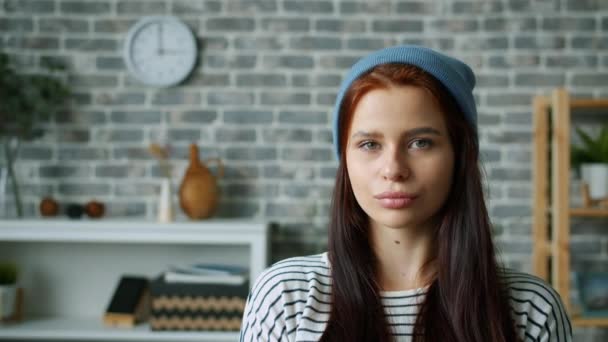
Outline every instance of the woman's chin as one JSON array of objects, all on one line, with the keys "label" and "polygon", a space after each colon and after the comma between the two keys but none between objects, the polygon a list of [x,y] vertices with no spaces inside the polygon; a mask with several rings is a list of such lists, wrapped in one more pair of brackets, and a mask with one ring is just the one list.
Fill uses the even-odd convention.
[{"label": "woman's chin", "polygon": [[415,217],[411,213],[399,212],[393,212],[389,213],[380,213],[371,217],[377,223],[388,228],[399,229],[405,228],[409,226],[415,225],[417,221]]}]

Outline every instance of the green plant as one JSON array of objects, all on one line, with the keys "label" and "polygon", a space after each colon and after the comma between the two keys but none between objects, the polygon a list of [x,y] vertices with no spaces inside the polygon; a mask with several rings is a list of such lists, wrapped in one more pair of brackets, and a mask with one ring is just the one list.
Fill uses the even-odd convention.
[{"label": "green plant", "polygon": [[41,59],[41,67],[44,71],[33,73],[17,72],[11,62],[9,56],[4,53],[0,52],[0,138],[3,148],[5,163],[8,170],[8,176],[12,183],[13,192],[18,216],[23,216],[22,207],[14,169],[14,163],[17,158],[21,141],[33,141],[45,134],[41,124],[49,121],[57,112],[65,109],[70,93],[67,85],[62,78],[65,70],[65,65],[59,62],[47,59]]},{"label": "green plant", "polygon": [[17,267],[14,263],[2,262],[4,263],[0,263],[0,285],[11,285],[16,283],[17,277]]},{"label": "green plant", "polygon": [[603,125],[599,134],[595,139],[580,129],[579,127],[574,127],[583,144],[582,146],[571,145],[571,164],[573,168],[579,168],[580,165],[586,163],[608,163],[608,125]]}]

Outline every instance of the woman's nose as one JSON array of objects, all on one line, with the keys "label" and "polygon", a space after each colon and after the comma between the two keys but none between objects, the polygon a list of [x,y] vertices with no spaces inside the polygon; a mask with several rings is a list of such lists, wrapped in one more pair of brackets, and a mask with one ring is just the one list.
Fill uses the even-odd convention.
[{"label": "woman's nose", "polygon": [[400,181],[408,178],[410,173],[409,169],[406,164],[407,164],[404,156],[399,151],[395,149],[386,154],[384,160],[384,164],[382,170],[382,175],[384,179],[391,181]]}]

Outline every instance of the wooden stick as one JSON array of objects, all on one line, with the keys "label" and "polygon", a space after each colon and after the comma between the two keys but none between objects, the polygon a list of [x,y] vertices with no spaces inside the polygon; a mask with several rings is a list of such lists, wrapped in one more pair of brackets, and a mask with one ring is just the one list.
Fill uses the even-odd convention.
[{"label": "wooden stick", "polygon": [[569,237],[570,233],[569,200],[570,148],[570,108],[569,104],[570,100],[568,92],[562,87],[553,91],[552,96],[552,105],[553,131],[552,142],[553,160],[552,177],[553,185],[552,189],[553,231],[553,258],[552,271],[553,285],[565,302],[566,311],[570,313],[570,291],[569,287],[570,271],[570,260]]},{"label": "wooden stick", "polygon": [[534,147],[533,151],[534,159],[533,157],[534,166],[533,179],[534,189],[533,194],[534,198],[533,235],[534,239],[533,252],[533,262],[534,274],[549,282],[549,257],[551,254],[551,250],[548,239],[548,228],[547,209],[549,201],[548,194],[548,158],[547,149],[548,145],[549,117],[548,102],[543,96],[536,96],[533,101]]}]

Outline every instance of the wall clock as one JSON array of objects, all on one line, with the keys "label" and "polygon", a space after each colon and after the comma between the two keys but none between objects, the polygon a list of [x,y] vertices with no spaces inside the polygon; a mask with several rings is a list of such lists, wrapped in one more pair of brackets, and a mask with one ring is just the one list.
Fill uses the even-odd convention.
[{"label": "wall clock", "polygon": [[126,39],[124,49],[124,59],[129,72],[138,80],[147,85],[162,87],[167,87],[178,84],[186,78],[192,71],[195,65],[198,52],[195,36],[188,26],[178,19],[171,16],[148,16],[137,21],[129,30]]}]

